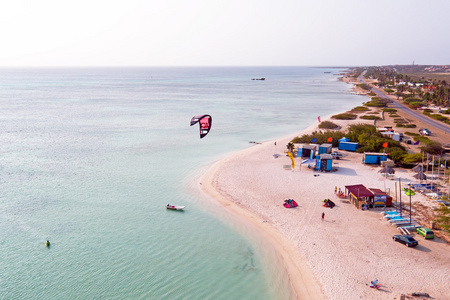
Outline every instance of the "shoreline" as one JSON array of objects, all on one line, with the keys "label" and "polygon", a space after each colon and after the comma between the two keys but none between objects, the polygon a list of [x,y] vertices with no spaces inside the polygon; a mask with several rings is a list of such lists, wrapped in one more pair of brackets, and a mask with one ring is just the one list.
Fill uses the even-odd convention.
[{"label": "shoreline", "polygon": [[[360,164],[362,154],[349,153],[345,159],[335,162],[339,171],[312,176],[315,172],[304,167],[291,171],[283,170],[283,164],[290,164],[289,158],[282,155],[277,159],[273,159],[274,141],[269,141],[237,152],[215,163],[200,179],[202,190],[235,216],[253,228],[275,248],[298,299],[392,299],[398,295],[414,292],[428,292],[433,298],[437,295],[443,298],[450,293],[447,282],[450,263],[447,244],[436,239],[432,241],[419,241],[419,251],[412,252],[402,245],[392,242],[392,235],[399,233],[384,220],[378,211],[363,212],[337,198],[334,194],[334,185],[342,189],[345,185],[360,184],[373,188],[396,190],[395,181],[380,178],[376,168]],[[294,137],[320,130],[316,122],[300,132],[275,140],[281,150]],[[377,277],[385,288],[382,292],[368,288],[368,283]],[[288,198],[296,200],[299,205],[298,209],[286,209],[280,205]],[[329,198],[338,206],[331,210],[322,207],[321,199]],[[356,121],[332,121],[344,128]],[[413,178],[407,171],[398,170],[402,178]],[[320,221],[321,212],[326,212],[325,221]],[[357,123],[372,123],[357,119]],[[417,263],[410,264],[411,259]],[[329,120],[331,116],[323,119]]]},{"label": "shoreline", "polygon": [[[258,238],[263,239],[271,245],[275,251],[289,279],[290,284],[297,299],[325,299],[322,289],[314,274],[303,257],[300,254],[294,244],[261,216],[243,207],[225,195],[226,191],[219,191],[217,184],[217,174],[227,163],[233,160],[239,159],[243,156],[248,156],[261,150],[260,147],[271,148],[275,141],[268,141],[237,152],[214,163],[200,179],[202,191],[217,202],[229,212],[239,219],[242,223],[250,226],[257,231]],[[301,134],[310,133],[317,129],[317,125],[314,124],[301,131]],[[281,141],[288,141],[299,134],[291,134],[280,139],[276,139],[277,143]]]}]

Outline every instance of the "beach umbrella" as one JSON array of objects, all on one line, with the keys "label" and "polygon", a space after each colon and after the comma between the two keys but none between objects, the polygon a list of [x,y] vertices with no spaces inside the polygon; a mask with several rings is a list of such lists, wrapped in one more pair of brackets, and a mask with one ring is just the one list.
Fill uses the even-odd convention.
[{"label": "beach umbrella", "polygon": [[422,180],[426,180],[427,178],[425,174],[421,171],[419,172],[413,176],[414,178]]},{"label": "beach umbrella", "polygon": [[417,165],[413,168],[411,169],[415,172],[421,172],[425,169],[424,168],[422,164],[419,164]]},{"label": "beach umbrella", "polygon": [[385,166],[385,167],[379,170],[378,173],[382,173],[393,174],[395,173],[395,170],[393,168],[389,166]]}]

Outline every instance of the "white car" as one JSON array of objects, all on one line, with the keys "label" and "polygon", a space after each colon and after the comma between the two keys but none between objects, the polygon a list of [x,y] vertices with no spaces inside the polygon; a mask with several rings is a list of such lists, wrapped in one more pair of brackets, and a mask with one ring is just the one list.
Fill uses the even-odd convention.
[{"label": "white car", "polygon": [[338,159],[343,158],[343,154],[339,152],[335,152],[331,153],[332,158],[334,159]]}]

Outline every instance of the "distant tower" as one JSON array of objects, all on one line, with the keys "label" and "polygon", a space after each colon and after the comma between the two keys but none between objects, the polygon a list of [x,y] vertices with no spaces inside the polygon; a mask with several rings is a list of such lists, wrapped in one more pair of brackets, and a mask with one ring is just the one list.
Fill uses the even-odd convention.
[{"label": "distant tower", "polygon": [[414,65],[414,59],[412,65],[413,67]]}]

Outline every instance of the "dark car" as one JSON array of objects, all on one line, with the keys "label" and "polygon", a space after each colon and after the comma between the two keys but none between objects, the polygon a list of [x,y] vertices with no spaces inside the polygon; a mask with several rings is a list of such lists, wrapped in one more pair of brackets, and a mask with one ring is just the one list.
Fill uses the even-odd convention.
[{"label": "dark car", "polygon": [[393,238],[393,240],[401,243],[406,245],[408,247],[414,247],[418,245],[418,242],[412,237],[408,235],[394,235]]}]

